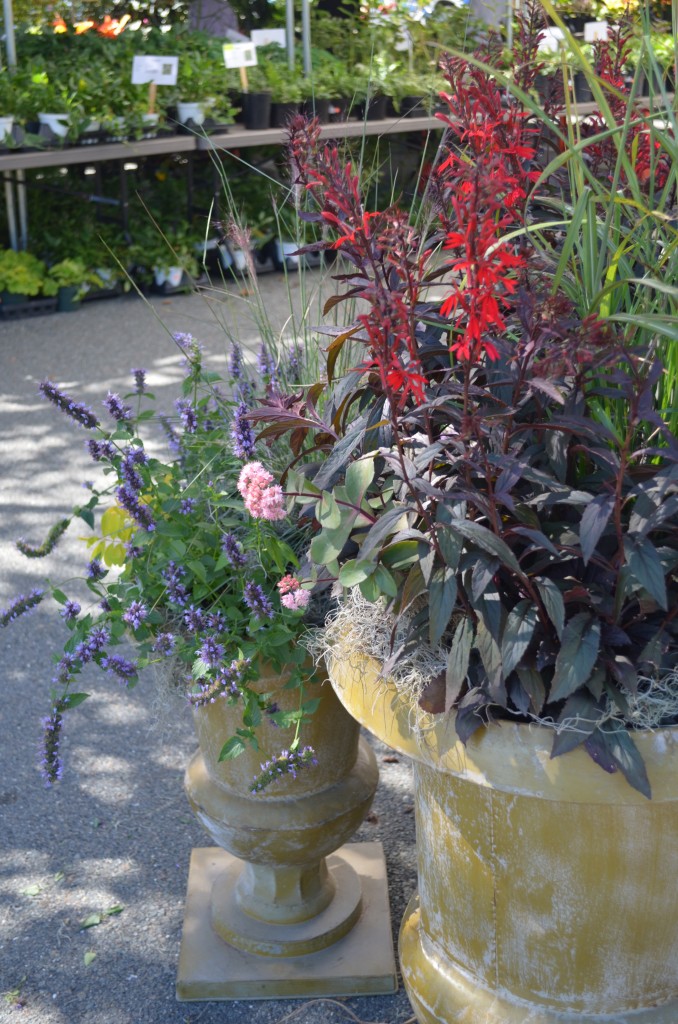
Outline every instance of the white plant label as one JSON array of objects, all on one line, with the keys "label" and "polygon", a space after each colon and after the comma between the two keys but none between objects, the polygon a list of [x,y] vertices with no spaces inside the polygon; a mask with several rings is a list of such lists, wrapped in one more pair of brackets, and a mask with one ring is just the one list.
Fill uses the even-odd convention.
[{"label": "white plant label", "polygon": [[133,60],[132,77],[132,84],[175,85],[177,81],[179,58],[175,56],[135,56]]},{"label": "white plant label", "polygon": [[223,55],[226,68],[239,68],[243,67],[256,66],[258,62],[257,59],[256,46],[252,43],[223,44]]},{"label": "white plant label", "polygon": [[286,29],[256,29],[251,31],[251,41],[256,46],[263,46],[275,44],[282,48],[286,48],[287,44]]},{"label": "white plant label", "polygon": [[538,49],[543,52],[551,52],[555,53],[559,51],[563,45],[565,37],[563,30],[556,27],[549,27],[544,29],[539,40]]},{"label": "white plant label", "polygon": [[584,26],[584,36],[585,42],[589,43],[601,40],[606,40],[608,36],[608,23],[605,21],[599,21],[597,22],[587,22]]}]

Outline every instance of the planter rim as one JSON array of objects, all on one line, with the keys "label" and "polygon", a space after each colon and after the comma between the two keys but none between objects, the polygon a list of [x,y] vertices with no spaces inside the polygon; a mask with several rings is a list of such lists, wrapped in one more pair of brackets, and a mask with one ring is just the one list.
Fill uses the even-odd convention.
[{"label": "planter rim", "polygon": [[[493,789],[544,799],[571,803],[630,804],[648,805],[647,799],[629,785],[621,773],[609,774],[594,764],[585,750],[578,748],[555,759],[549,757],[554,732],[546,727],[510,721],[495,722],[478,730],[464,746],[459,739],[450,716],[435,716],[407,706],[393,681],[380,676],[381,665],[375,657],[352,651],[350,662],[336,657],[328,659],[328,674],[337,695],[349,712],[382,741],[421,764]],[[652,788],[652,803],[678,802],[678,726],[653,731],[633,730],[632,737],[645,763]]]}]

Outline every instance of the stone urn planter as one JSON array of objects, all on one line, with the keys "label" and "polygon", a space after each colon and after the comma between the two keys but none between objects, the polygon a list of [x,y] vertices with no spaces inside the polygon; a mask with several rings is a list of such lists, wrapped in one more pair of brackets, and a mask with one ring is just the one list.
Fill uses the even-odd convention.
[{"label": "stone urn planter", "polygon": [[465,748],[458,740],[452,722],[418,713],[418,728],[393,683],[380,678],[378,661],[357,655],[349,663],[336,659],[329,665],[332,684],[345,707],[375,735],[414,761],[419,893],[410,902],[400,932],[402,978],[421,1024],[549,1024],[592,1021],[613,1024],[674,1024],[678,1019],[678,853],[678,728],[633,734],[647,766],[653,793],[651,802],[630,787],[620,775],[607,775],[580,749],[550,761],[551,732],[543,728],[503,721],[474,735]]},{"label": "stone urn planter", "polygon": [[[259,794],[251,791],[262,762],[276,756],[293,737],[293,730],[263,724],[259,731],[259,751],[248,749],[236,759],[219,762],[220,750],[241,722],[242,710],[222,699],[194,712],[199,748],[186,770],[185,787],[193,812],[219,848],[194,849],[191,863],[177,989],[178,999],[265,998],[305,995],[394,992],[396,984],[382,844],[366,843],[342,846],[358,828],[370,806],[379,778],[374,752],[359,734],[359,726],[344,710],[326,679],[312,685],[310,693],[321,700],[317,711],[302,732],[302,746],[309,743],[317,753],[318,765],[277,779]],[[256,685],[265,693],[275,692],[279,710],[292,710],[298,705],[298,691],[283,689],[287,677],[264,674]]]}]

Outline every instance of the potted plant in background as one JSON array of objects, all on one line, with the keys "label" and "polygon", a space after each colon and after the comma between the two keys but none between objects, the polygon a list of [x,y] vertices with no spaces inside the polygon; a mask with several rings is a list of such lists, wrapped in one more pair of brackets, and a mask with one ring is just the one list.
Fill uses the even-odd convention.
[{"label": "potted plant in background", "polygon": [[284,127],[291,116],[298,112],[303,93],[301,76],[292,74],[283,62],[279,61],[268,60],[262,67],[271,95],[271,115],[270,126],[277,128]]},{"label": "potted plant in background", "polygon": [[[449,136],[428,180],[428,204],[413,225],[406,210],[366,210],[353,171],[319,141],[318,125],[295,122],[289,134],[295,185],[316,203],[304,216],[334,227],[326,246],[339,251],[350,268],[346,290],[327,304],[361,300],[355,319],[329,327],[322,422],[301,427],[326,457],[304,472],[289,471],[285,486],[304,508],[313,503],[318,528],[310,555],[348,599],[322,645],[336,691],[360,721],[415,761],[419,890],[404,919],[400,942],[403,977],[419,1021],[480,1024],[525,1020],[673,1020],[678,1002],[678,901],[664,883],[678,869],[678,684],[678,457],[675,368],[670,351],[678,295],[669,277],[677,235],[665,214],[673,202],[672,135],[640,119],[625,125],[624,99],[589,129],[583,152],[574,135],[559,135],[564,155],[544,166],[539,131],[560,132],[529,95],[538,66],[539,10],[532,5],[523,16],[513,57],[514,83],[506,100],[507,75],[460,59],[444,60]],[[606,109],[602,86],[622,59],[627,29],[621,24],[587,70],[597,101]],[[254,413],[270,429],[285,429],[286,395]],[[350,343],[352,375],[335,376],[334,359]],[[530,226],[546,209],[553,225],[537,238]],[[301,397],[294,409],[301,420],[308,410]]]},{"label": "potted plant in background", "polygon": [[151,225],[137,233],[137,237],[130,249],[130,257],[134,265],[134,276],[145,286],[151,285],[157,289],[166,292],[190,288],[199,274],[199,266],[197,256],[199,244],[192,232],[179,228],[167,228],[162,235]]},{"label": "potted plant in background", "polygon": [[396,113],[406,117],[426,116],[430,114],[434,99],[434,95],[437,102],[437,92],[441,83],[430,73],[423,73],[412,70],[402,70],[391,76],[389,84],[390,91]]},{"label": "potted plant in background", "polygon": [[271,111],[271,92],[269,84],[263,70],[260,66],[248,68],[248,91],[241,94],[243,124],[247,130],[262,130],[270,127]]},{"label": "potted plant in background", "polygon": [[[42,295],[46,297],[56,294],[56,287],[48,279],[44,262],[34,255],[25,251],[10,250],[0,251],[0,301],[3,312],[16,312],[19,308],[31,305],[30,300]],[[57,303],[49,303],[53,307]]]},{"label": "potted plant in background", "polygon": [[50,267],[47,276],[52,286],[56,286],[57,302],[57,308],[59,312],[74,312],[79,308],[81,299],[89,287],[102,287],[105,282],[94,272],[89,270],[82,260],[76,257],[62,260]]}]

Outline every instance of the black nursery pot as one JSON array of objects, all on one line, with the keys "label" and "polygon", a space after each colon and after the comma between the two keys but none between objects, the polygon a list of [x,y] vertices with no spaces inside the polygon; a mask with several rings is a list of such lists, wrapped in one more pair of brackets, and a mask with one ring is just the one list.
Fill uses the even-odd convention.
[{"label": "black nursery pot", "polygon": [[247,93],[242,95],[243,105],[243,119],[246,130],[260,130],[269,128],[271,115],[271,92]]},{"label": "black nursery pot", "polygon": [[347,120],[349,107],[348,100],[344,97],[338,97],[328,101],[328,107],[329,115],[328,119],[330,123],[342,122]]},{"label": "black nursery pot", "polygon": [[572,33],[583,34],[585,24],[591,19],[586,15],[566,15],[563,19],[565,25],[569,28]]},{"label": "black nursery pot", "polygon": [[79,286],[62,286],[58,288],[57,299],[57,308],[58,312],[76,312],[80,307]]},{"label": "black nursery pot", "polygon": [[574,76],[574,93],[576,101],[581,102],[589,102],[593,100],[593,95],[590,84],[586,76],[583,72],[576,72]]},{"label": "black nursery pot", "polygon": [[424,117],[427,113],[425,96],[416,96],[404,96],[401,103],[400,110],[401,115],[405,117]]},{"label": "black nursery pot", "polygon": [[384,95],[375,95],[364,106],[364,118],[369,121],[376,120],[382,120],[386,117],[388,105],[388,97]]},{"label": "black nursery pot", "polygon": [[328,123],[330,119],[330,100],[325,98],[307,99],[302,105],[301,110],[308,117],[317,117],[321,123]]},{"label": "black nursery pot", "polygon": [[272,102],[270,109],[270,126],[273,128],[284,128],[292,117],[299,112],[299,103],[284,103]]}]

